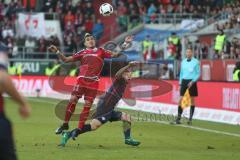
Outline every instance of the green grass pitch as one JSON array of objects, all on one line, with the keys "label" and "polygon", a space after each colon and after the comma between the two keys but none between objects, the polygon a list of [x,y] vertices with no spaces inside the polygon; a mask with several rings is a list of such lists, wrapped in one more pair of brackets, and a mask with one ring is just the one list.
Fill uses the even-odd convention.
[{"label": "green grass pitch", "polygon": [[[14,133],[17,149],[18,156],[20,160],[76,160],[80,159],[85,160],[135,160],[207,160],[240,160],[240,137],[214,133],[176,126],[151,122],[133,122],[132,133],[134,138],[141,141],[142,144],[138,147],[134,147],[128,146],[123,143],[122,125],[121,122],[108,123],[95,132],[87,133],[79,136],[77,141],[70,141],[65,148],[59,148],[60,136],[56,136],[54,132],[61,122],[55,115],[54,108],[58,101],[58,100],[38,98],[39,99],[32,98],[28,99],[32,107],[32,114],[30,118],[26,120],[22,120],[18,114],[17,105],[9,99],[6,100],[6,108],[7,114],[13,123]],[[217,123],[198,121],[194,121],[193,126],[227,132],[236,134],[240,136],[240,130],[239,126],[229,125]],[[70,124],[71,128],[75,128],[77,126],[77,122],[71,122]],[[79,109],[75,111],[79,113]]]}]

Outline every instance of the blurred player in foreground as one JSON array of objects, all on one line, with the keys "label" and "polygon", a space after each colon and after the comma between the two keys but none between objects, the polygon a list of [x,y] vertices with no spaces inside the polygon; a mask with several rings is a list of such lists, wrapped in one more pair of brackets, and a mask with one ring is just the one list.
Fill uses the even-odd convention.
[{"label": "blurred player in foreground", "polygon": [[8,62],[8,58],[6,53],[0,51],[0,160],[16,160],[17,158],[16,156],[14,143],[13,138],[12,127],[10,122],[6,117],[4,111],[4,99],[2,95],[2,94],[7,93],[14,101],[18,103],[19,107],[19,113],[23,118],[27,118],[30,114],[30,108],[26,101],[24,99],[18,92],[14,86],[10,77],[7,72]]},{"label": "blurred player in foreground", "polygon": [[124,139],[125,137],[125,144],[129,145],[136,146],[140,145],[140,142],[133,139],[132,140],[131,133],[131,120],[130,115],[127,114],[119,111],[114,111],[115,107],[117,104],[121,99],[122,98],[128,82],[132,77],[132,73],[133,67],[139,64],[138,62],[130,62],[129,64],[118,71],[115,76],[115,79],[112,85],[108,90],[100,99],[97,105],[96,113],[93,117],[93,119],[90,124],[85,124],[83,128],[81,129],[77,128],[75,129],[70,132],[66,132],[63,134],[62,141],[60,145],[61,146],[65,146],[70,137],[74,140],[79,134],[83,134],[83,133],[96,130],[98,128],[104,124],[109,121],[111,122],[116,121],[122,121],[123,123]]},{"label": "blurred player in foreground", "polygon": [[[114,53],[110,51],[106,50],[102,48],[96,48],[96,42],[94,38],[91,34],[87,33],[84,38],[84,44],[86,49],[76,53],[72,56],[67,57],[62,53],[60,51],[56,46],[51,45],[49,48],[50,51],[55,52],[62,61],[66,63],[80,61],[80,72],[78,77],[77,82],[71,94],[71,97],[66,110],[64,122],[55,132],[57,134],[61,134],[64,130],[68,130],[69,126],[68,124],[72,114],[74,113],[76,105],[79,99],[84,96],[85,103],[82,111],[80,115],[78,127],[80,129],[82,129],[89,114],[90,109],[95,98],[97,94],[98,86],[99,86],[100,74],[102,70],[104,62],[104,58],[111,58],[118,57],[122,54],[118,53]],[[132,36],[127,36],[125,39],[125,45],[131,42],[133,38]]]}]

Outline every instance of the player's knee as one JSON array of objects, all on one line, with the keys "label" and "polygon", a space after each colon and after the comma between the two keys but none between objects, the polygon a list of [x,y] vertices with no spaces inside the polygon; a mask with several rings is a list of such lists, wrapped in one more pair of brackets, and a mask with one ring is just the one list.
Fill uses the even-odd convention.
[{"label": "player's knee", "polygon": [[89,100],[85,100],[85,106],[91,107],[92,103],[93,102]]},{"label": "player's knee", "polygon": [[93,132],[94,131],[98,129],[101,125],[97,124],[91,124],[91,128]]},{"label": "player's knee", "polygon": [[124,121],[131,122],[131,116],[129,114],[123,113],[122,114],[121,120]]},{"label": "player's knee", "polygon": [[92,131],[93,131],[97,130],[101,125],[101,121],[100,123],[98,120],[94,120],[90,123]]},{"label": "player's knee", "polygon": [[70,102],[76,104],[77,104],[78,100],[78,97],[74,95],[72,96],[71,97]]}]

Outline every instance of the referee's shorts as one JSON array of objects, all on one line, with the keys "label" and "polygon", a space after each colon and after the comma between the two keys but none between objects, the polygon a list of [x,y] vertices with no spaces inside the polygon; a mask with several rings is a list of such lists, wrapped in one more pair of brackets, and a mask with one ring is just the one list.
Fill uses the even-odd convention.
[{"label": "referee's shorts", "polygon": [[[185,93],[188,87],[188,85],[192,80],[187,79],[183,79],[181,85],[180,92],[180,96],[184,96]],[[193,84],[189,90],[189,93],[191,97],[197,97],[198,95],[197,82],[193,83]]]},{"label": "referee's shorts", "polygon": [[10,122],[5,116],[3,113],[0,113],[0,160],[15,160],[17,159],[15,151],[15,147],[13,139],[11,123]]}]

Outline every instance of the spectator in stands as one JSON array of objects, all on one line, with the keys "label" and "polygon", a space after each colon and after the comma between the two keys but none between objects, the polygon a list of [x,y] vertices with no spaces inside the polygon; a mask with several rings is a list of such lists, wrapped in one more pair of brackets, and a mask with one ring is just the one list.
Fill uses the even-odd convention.
[{"label": "spectator in stands", "polygon": [[202,42],[198,41],[200,40],[196,40],[193,46],[194,51],[195,55],[196,58],[201,59],[206,59],[208,56],[208,49],[209,47],[206,43]]},{"label": "spectator in stands", "polygon": [[14,58],[21,58],[19,57],[18,46],[16,42],[13,42],[12,56]]},{"label": "spectator in stands", "polygon": [[236,59],[234,58],[239,58],[240,56],[240,39],[239,39],[236,37],[234,37],[231,42],[230,57]]},{"label": "spectator in stands", "polygon": [[13,37],[14,35],[13,27],[12,29],[8,23],[4,28],[3,26],[2,35],[3,39],[6,39],[8,37]]},{"label": "spectator in stands", "polygon": [[71,10],[69,10],[67,14],[66,16],[65,14],[64,20],[65,28],[72,28],[74,24],[75,16],[73,15]]},{"label": "spectator in stands", "polygon": [[162,80],[162,79],[165,80],[172,80],[174,77],[172,69],[171,70],[168,66],[168,64],[163,64],[162,68],[160,69],[162,69],[160,75],[159,79]]},{"label": "spectator in stands", "polygon": [[222,58],[220,57],[224,54],[223,51],[226,41],[226,35],[225,35],[223,30],[219,30],[219,32],[215,39],[214,49],[215,51],[214,56],[215,60],[217,58]]},{"label": "spectator in stands", "polygon": [[36,5],[36,0],[23,0],[23,4],[24,8],[28,11],[34,10]]},{"label": "spectator in stands", "polygon": [[75,41],[74,42],[74,37],[72,36],[67,36],[67,38],[65,40],[65,46],[67,47],[66,51],[70,53],[73,53],[77,51],[77,47]]},{"label": "spectator in stands", "polygon": [[172,32],[170,37],[168,39],[168,43],[169,45],[173,44],[176,48],[176,57],[175,55],[176,59],[180,59],[181,57],[181,51],[182,47],[180,38],[177,36],[175,32]]},{"label": "spectator in stands", "polygon": [[235,66],[233,73],[233,80],[236,82],[240,82],[240,61],[238,61]]},{"label": "spectator in stands", "polygon": [[47,50],[46,42],[44,37],[42,36],[38,41],[38,50],[36,51],[41,52],[46,52]]},{"label": "spectator in stands", "polygon": [[135,27],[139,24],[140,20],[139,14],[135,11],[137,10],[133,10],[130,12],[129,21],[130,23],[129,28],[131,29]]},{"label": "spectator in stands", "polygon": [[145,21],[148,23],[150,22],[155,23],[156,21],[156,15],[157,9],[155,5],[153,4],[155,3],[151,3],[151,4],[147,11],[147,16]]},{"label": "spectator in stands", "polygon": [[151,51],[153,44],[153,43],[150,39],[150,35],[148,35],[144,38],[146,39],[142,42],[142,59],[146,61],[146,60],[150,59],[151,55]]},{"label": "spectator in stands", "polygon": [[176,45],[172,44],[174,43],[170,41],[168,45],[168,49],[167,47],[168,53],[168,59],[173,60],[177,59],[176,58],[176,49],[177,49]]},{"label": "spectator in stands", "polygon": [[118,4],[119,5],[117,9],[117,16],[118,14],[117,21],[120,28],[121,33],[122,32],[127,30],[128,23],[128,19],[126,14],[127,12],[127,8],[124,4],[123,1],[119,1]]},{"label": "spectator in stands", "polygon": [[147,11],[148,16],[152,16],[152,14],[156,13],[157,10],[154,4],[155,3],[151,3],[151,4]]},{"label": "spectator in stands", "polygon": [[97,41],[100,40],[101,36],[102,37],[104,30],[104,26],[100,19],[98,19],[96,23],[94,25],[92,32],[93,36],[95,37]]},{"label": "spectator in stands", "polygon": [[82,13],[80,13],[75,16],[75,20],[74,25],[75,23],[75,29],[77,32],[78,34],[81,28],[84,24],[85,22],[84,17]]},{"label": "spectator in stands", "polygon": [[94,24],[93,19],[92,21],[92,17],[90,17],[86,20],[85,24],[86,32],[91,33],[92,33],[93,28]]},{"label": "spectator in stands", "polygon": [[94,14],[94,10],[93,6],[91,2],[87,2],[86,4],[86,8],[84,8],[84,13],[88,15],[88,16],[92,16]]},{"label": "spectator in stands", "polygon": [[13,39],[10,37],[7,38],[7,43],[6,44],[8,48],[9,52],[10,54],[11,52],[11,55],[9,55],[9,58],[12,58],[12,54],[13,45]]},{"label": "spectator in stands", "polygon": [[[26,42],[25,40],[26,53],[31,54],[33,53],[36,46],[36,44],[33,37],[27,37]],[[29,56],[27,57],[32,57],[30,56]]]}]

